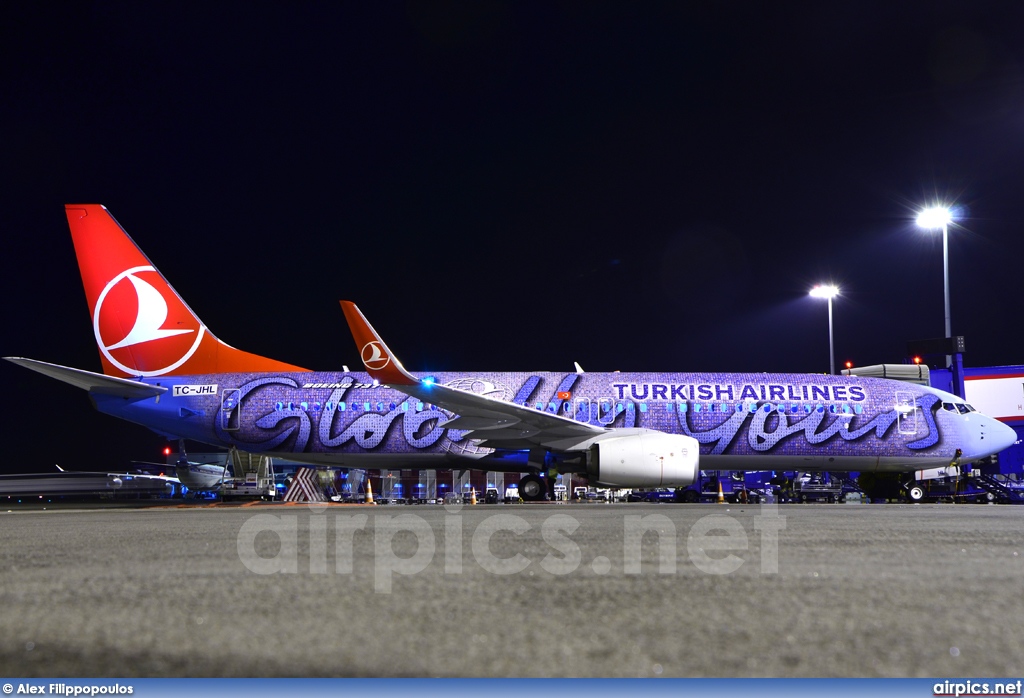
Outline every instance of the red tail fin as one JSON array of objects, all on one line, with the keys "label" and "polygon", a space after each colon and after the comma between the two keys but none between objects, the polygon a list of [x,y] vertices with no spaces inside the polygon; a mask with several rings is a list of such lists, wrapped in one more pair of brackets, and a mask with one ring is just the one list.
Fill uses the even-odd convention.
[{"label": "red tail fin", "polygon": [[305,369],[238,350],[218,340],[205,326],[102,205],[72,205],[65,207],[76,251],[104,373],[115,376],[147,376],[203,374],[225,372],[301,371]]},{"label": "red tail fin", "polygon": [[339,301],[364,364],[370,376],[390,385],[416,385],[421,381],[407,372],[355,304],[349,301]]}]

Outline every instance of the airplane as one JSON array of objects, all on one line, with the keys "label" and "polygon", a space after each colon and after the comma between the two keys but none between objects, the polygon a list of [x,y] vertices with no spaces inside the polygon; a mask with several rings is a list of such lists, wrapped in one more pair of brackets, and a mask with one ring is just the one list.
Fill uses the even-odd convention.
[{"label": "airplane", "polygon": [[544,500],[557,472],[575,474],[600,487],[684,487],[694,482],[701,470],[851,471],[904,473],[908,483],[913,471],[982,459],[1006,448],[1017,440],[1014,431],[953,395],[930,387],[870,377],[783,373],[634,373],[558,372],[408,372],[353,302],[340,301],[365,371],[314,371],[237,349],[216,338],[103,206],[71,203],[65,207],[83,281],[103,373],[18,357],[5,357],[9,361],[85,390],[98,411],[143,425],[162,435],[317,465],[364,469],[467,469],[521,473],[520,496],[527,501]]},{"label": "airplane", "polygon": [[[184,439],[179,439],[179,455],[174,467],[174,480],[185,486],[190,492],[207,492],[214,493],[219,492],[229,474],[227,466],[209,462],[197,462],[188,460],[185,450]],[[163,468],[165,464],[137,462],[143,465],[155,465]]]},{"label": "airplane", "polygon": [[[213,463],[201,463],[188,460],[182,456],[174,466],[174,475],[156,474],[139,471],[131,473],[121,472],[107,472],[103,473],[108,480],[108,486],[115,489],[120,488],[126,479],[149,480],[165,483],[169,486],[182,485],[191,493],[209,492],[214,493],[218,492],[222,486],[227,475],[227,467]],[[86,473],[82,471],[68,471],[57,464],[54,465],[60,473],[75,474],[101,474],[99,473]],[[134,461],[135,464],[142,466],[157,466],[164,469],[166,464]],[[182,446],[181,454],[185,452]]]}]

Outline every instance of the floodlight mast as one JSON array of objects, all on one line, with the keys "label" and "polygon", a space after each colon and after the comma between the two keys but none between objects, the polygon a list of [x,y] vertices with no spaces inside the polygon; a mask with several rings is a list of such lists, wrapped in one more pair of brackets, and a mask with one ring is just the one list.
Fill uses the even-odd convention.
[{"label": "floodlight mast", "polygon": [[[923,229],[934,230],[941,228],[943,240],[944,301],[945,323],[945,338],[951,338],[951,323],[949,273],[948,242],[948,224],[953,221],[949,207],[937,206],[922,210],[916,220],[917,225]],[[951,356],[946,354],[946,366],[949,367],[951,363]]]},{"label": "floodlight mast", "polygon": [[834,285],[817,285],[811,289],[810,294],[813,297],[827,299],[828,305],[829,333],[829,347],[830,369],[830,375],[835,375],[834,346],[833,322],[832,299],[839,294],[839,289]]}]

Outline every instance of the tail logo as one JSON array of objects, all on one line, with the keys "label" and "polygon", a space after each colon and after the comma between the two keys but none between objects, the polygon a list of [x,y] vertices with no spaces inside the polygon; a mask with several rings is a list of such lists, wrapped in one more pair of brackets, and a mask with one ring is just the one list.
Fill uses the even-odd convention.
[{"label": "tail logo", "polygon": [[361,357],[364,365],[367,369],[375,371],[385,368],[390,362],[391,357],[383,353],[382,344],[376,340],[368,343],[361,349]]},{"label": "tail logo", "polygon": [[[193,355],[200,345],[205,329],[170,289],[152,266],[139,266],[123,271],[112,279],[98,296],[94,312],[94,334],[102,354],[117,368],[130,375],[153,376],[161,375],[179,367]],[[148,272],[159,287],[143,278]]]}]

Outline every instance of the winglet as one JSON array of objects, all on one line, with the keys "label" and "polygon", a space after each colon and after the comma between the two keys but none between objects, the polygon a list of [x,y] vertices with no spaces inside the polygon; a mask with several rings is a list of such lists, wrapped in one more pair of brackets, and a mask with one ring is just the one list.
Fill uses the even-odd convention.
[{"label": "winglet", "polygon": [[355,304],[349,301],[339,301],[354,339],[363,364],[371,377],[390,385],[417,385],[420,381],[407,372]]}]

